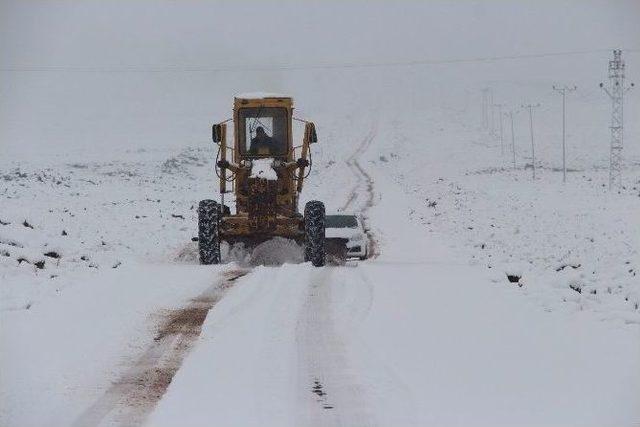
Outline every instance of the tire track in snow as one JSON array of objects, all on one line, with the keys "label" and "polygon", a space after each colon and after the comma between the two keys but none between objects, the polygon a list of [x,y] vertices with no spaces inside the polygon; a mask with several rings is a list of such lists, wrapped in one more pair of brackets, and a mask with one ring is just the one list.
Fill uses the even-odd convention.
[{"label": "tire track in snow", "polygon": [[345,159],[345,163],[357,181],[356,185],[352,188],[344,205],[339,210],[344,211],[348,210],[359,197],[359,191],[363,185],[363,176],[357,166],[356,167],[357,159],[364,154],[371,144],[376,134],[377,130],[374,124],[369,131],[358,145],[351,155]]},{"label": "tire track in snow", "polygon": [[97,401],[83,412],[74,422],[73,427],[86,427],[106,424],[126,426],[141,425],[164,394],[183,361],[200,335],[203,323],[208,313],[238,279],[248,274],[251,270],[233,270],[225,272],[221,282],[209,288],[184,307],[163,313],[163,318],[154,340],[147,349],[120,378],[113,383]]},{"label": "tire track in snow", "polygon": [[349,194],[346,202],[339,210],[344,212],[351,208],[355,201],[360,198],[363,191],[366,197],[360,204],[360,210],[365,228],[368,241],[369,254],[368,258],[376,258],[379,254],[379,250],[377,241],[369,225],[368,216],[368,211],[374,204],[375,192],[374,181],[361,165],[359,160],[370,147],[377,134],[377,123],[374,121],[373,125],[356,149],[344,162],[358,181]]},{"label": "tire track in snow", "polygon": [[[299,386],[298,425],[319,426],[371,426],[376,425],[371,416],[365,397],[365,391],[349,364],[344,334],[340,332],[335,317],[335,306],[334,285],[341,282],[336,276],[346,267],[328,267],[312,271],[310,276],[307,299],[301,310],[297,325],[296,338],[299,356],[298,369]],[[347,311],[350,318],[362,316],[370,309],[371,295],[359,295],[354,301],[358,307],[351,306]],[[354,286],[364,286],[364,292],[370,293],[370,288],[361,283]]]}]

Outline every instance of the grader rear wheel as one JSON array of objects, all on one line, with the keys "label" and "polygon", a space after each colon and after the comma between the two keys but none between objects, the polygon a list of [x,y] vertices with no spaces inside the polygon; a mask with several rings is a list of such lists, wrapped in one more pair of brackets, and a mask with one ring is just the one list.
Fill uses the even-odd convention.
[{"label": "grader rear wheel", "polygon": [[325,265],[325,207],[323,203],[319,201],[309,201],[305,206],[304,215],[305,237],[305,261],[311,261],[313,266],[318,267]]},{"label": "grader rear wheel", "polygon": [[220,212],[219,204],[213,200],[203,200],[199,202],[198,213],[199,234],[198,238],[200,263],[206,265],[215,264],[219,264],[221,260],[220,247],[219,232],[218,228]]}]

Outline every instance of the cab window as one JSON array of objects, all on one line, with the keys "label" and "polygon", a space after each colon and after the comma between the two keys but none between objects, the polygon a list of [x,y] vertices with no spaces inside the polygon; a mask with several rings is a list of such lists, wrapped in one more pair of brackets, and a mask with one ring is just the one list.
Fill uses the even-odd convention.
[{"label": "cab window", "polygon": [[286,155],[287,148],[288,134],[287,112],[285,108],[275,107],[252,107],[239,109],[239,138],[241,155],[249,157],[270,157]]}]

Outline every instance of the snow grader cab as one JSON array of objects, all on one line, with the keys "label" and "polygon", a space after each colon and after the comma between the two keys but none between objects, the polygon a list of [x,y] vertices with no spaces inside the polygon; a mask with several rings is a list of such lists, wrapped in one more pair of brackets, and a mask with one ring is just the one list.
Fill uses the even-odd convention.
[{"label": "snow grader cab", "polygon": [[[233,118],[212,126],[212,139],[219,147],[215,168],[219,179],[220,203],[209,199],[200,201],[198,209],[199,235],[198,234],[200,264],[217,264],[221,262],[220,242],[225,240],[228,244],[243,243],[250,248],[274,237],[288,238],[304,245],[304,258],[315,266],[322,266],[325,262],[325,207],[321,201],[310,201],[306,203],[303,216],[298,209],[299,195],[311,166],[310,144],[318,142],[314,124],[293,117],[293,99],[289,96],[265,94],[236,95],[234,102]],[[293,146],[293,120],[304,123],[304,135],[301,145]],[[233,121],[234,144],[229,146],[227,142],[227,123]],[[232,193],[235,200],[235,214],[224,202],[227,193]]]}]

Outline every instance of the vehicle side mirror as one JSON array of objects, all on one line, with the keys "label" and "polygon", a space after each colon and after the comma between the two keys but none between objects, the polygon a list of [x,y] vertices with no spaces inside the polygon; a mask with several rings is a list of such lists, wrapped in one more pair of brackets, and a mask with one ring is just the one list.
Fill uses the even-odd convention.
[{"label": "vehicle side mirror", "polygon": [[317,143],[318,141],[316,130],[314,123],[308,121],[307,126],[309,127],[308,131],[309,139],[309,143]]},{"label": "vehicle side mirror", "polygon": [[222,132],[223,134],[222,128],[222,124],[214,124],[212,127],[212,139],[214,143],[219,144],[222,140]]}]

